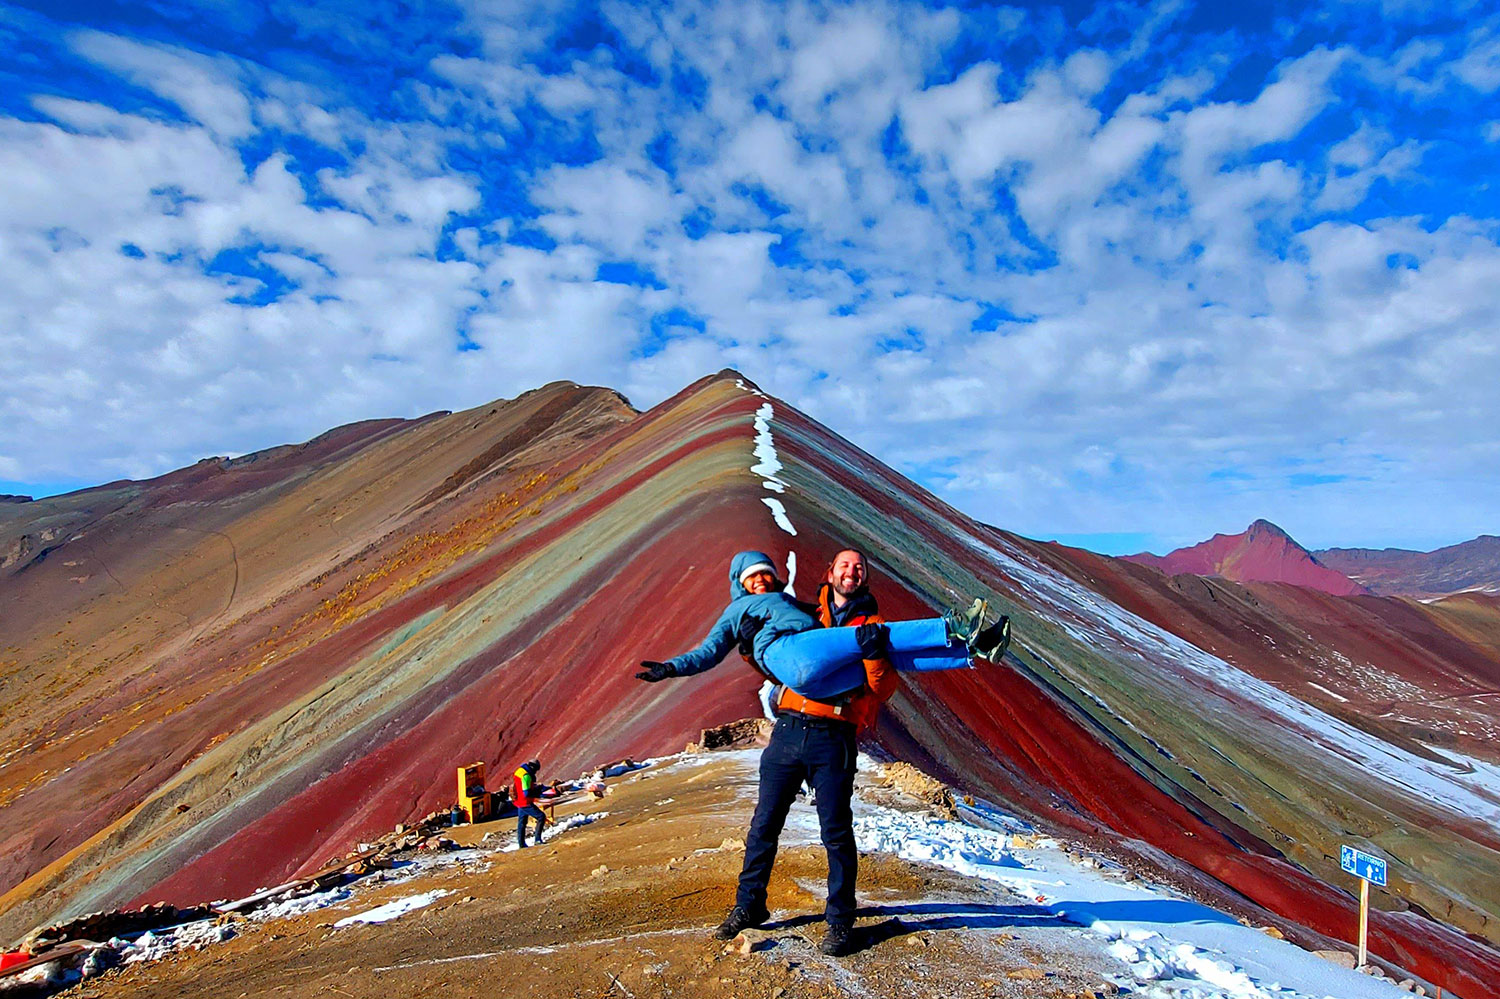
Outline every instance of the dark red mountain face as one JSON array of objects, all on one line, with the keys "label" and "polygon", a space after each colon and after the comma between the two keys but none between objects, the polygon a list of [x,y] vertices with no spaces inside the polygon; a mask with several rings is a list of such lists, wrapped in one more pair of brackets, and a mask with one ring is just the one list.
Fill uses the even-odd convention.
[{"label": "dark red mountain face", "polygon": [[1256,520],[1245,532],[1234,535],[1217,534],[1207,541],[1160,556],[1147,553],[1125,556],[1126,560],[1154,567],[1169,575],[1218,576],[1240,582],[1282,582],[1344,596],[1370,593],[1366,587],[1322,563],[1277,526],[1265,520]]}]

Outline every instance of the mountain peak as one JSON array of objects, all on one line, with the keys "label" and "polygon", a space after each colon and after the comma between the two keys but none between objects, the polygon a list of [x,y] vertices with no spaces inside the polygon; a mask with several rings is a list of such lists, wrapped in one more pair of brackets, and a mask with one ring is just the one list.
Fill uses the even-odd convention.
[{"label": "mountain peak", "polygon": [[1159,556],[1148,553],[1126,556],[1126,560],[1150,566],[1171,575],[1217,576],[1239,582],[1281,582],[1302,586],[1341,596],[1369,594],[1368,589],[1344,575],[1324,565],[1280,527],[1265,519],[1256,519],[1242,534],[1230,535],[1217,534],[1209,540]]},{"label": "mountain peak", "polygon": [[1253,537],[1263,535],[1268,535],[1296,543],[1287,532],[1272,522],[1263,518],[1258,518],[1249,525],[1243,536]]}]

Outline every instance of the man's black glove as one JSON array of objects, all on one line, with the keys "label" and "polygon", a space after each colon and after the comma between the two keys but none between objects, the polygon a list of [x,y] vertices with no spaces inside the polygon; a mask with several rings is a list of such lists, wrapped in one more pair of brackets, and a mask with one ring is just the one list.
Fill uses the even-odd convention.
[{"label": "man's black glove", "polygon": [[635,678],[648,682],[657,682],[677,675],[675,670],[670,664],[653,661],[641,661],[640,665],[645,669],[635,674]]}]

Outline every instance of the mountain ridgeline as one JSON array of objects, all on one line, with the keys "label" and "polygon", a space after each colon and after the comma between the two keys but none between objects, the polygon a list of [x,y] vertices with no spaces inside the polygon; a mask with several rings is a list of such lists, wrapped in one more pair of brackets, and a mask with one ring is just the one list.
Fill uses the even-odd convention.
[{"label": "mountain ridgeline", "polygon": [[1283,582],[1344,596],[1376,593],[1384,595],[1430,598],[1462,593],[1500,595],[1500,537],[1488,535],[1429,552],[1400,549],[1331,548],[1313,551],[1306,549],[1275,524],[1261,518],[1237,535],[1216,534],[1209,540],[1159,556],[1147,553],[1124,556],[1126,560],[1153,567],[1169,575],[1217,576],[1239,582]]},{"label": "mountain ridgeline", "polygon": [[1221,543],[1176,572],[1023,538],[977,523],[801,413],[726,370],[641,413],[611,390],[559,383],[469,411],[357,424],[243,461],[208,460],[170,474],[0,508],[0,871],[0,936],[61,916],[155,898],[184,903],[234,896],[312,869],[361,840],[452,802],[454,764],[485,759],[493,769],[539,755],[550,773],[572,773],[603,760],[678,751],[705,727],[756,713],[758,676],[736,659],[695,679],[646,686],[631,678],[636,663],[695,645],[720,610],[727,560],[743,547],[770,551],[806,597],[836,549],[851,543],[870,555],[883,612],[895,618],[925,615],[972,594],[987,594],[1014,619],[1016,641],[1003,664],[911,678],[892,702],[875,737],[888,753],[1226,903],[1298,923],[1312,940],[1347,937],[1355,917],[1337,847],[1351,839],[1391,858],[1391,888],[1372,915],[1372,948],[1459,995],[1480,996],[1500,975],[1500,712],[1500,606],[1375,596],[1348,578],[1345,592],[1234,578],[1222,570],[1263,564],[1263,552],[1306,556],[1304,578],[1338,574],[1266,524],[1245,546]]}]

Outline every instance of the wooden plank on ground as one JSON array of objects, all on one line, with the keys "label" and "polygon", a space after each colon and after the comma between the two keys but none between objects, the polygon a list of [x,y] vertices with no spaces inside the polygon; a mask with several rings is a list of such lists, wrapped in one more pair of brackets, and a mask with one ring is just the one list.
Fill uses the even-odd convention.
[{"label": "wooden plank on ground", "polygon": [[372,848],[352,856],[328,865],[312,874],[216,907],[219,912],[235,912],[244,910],[278,895],[310,885],[333,874],[338,873],[362,861],[370,859],[380,853],[382,848]]},{"label": "wooden plank on ground", "polygon": [[28,960],[11,966],[0,971],[0,980],[50,962],[74,956],[91,950],[102,945],[91,941],[74,941],[51,948],[34,956]]}]

